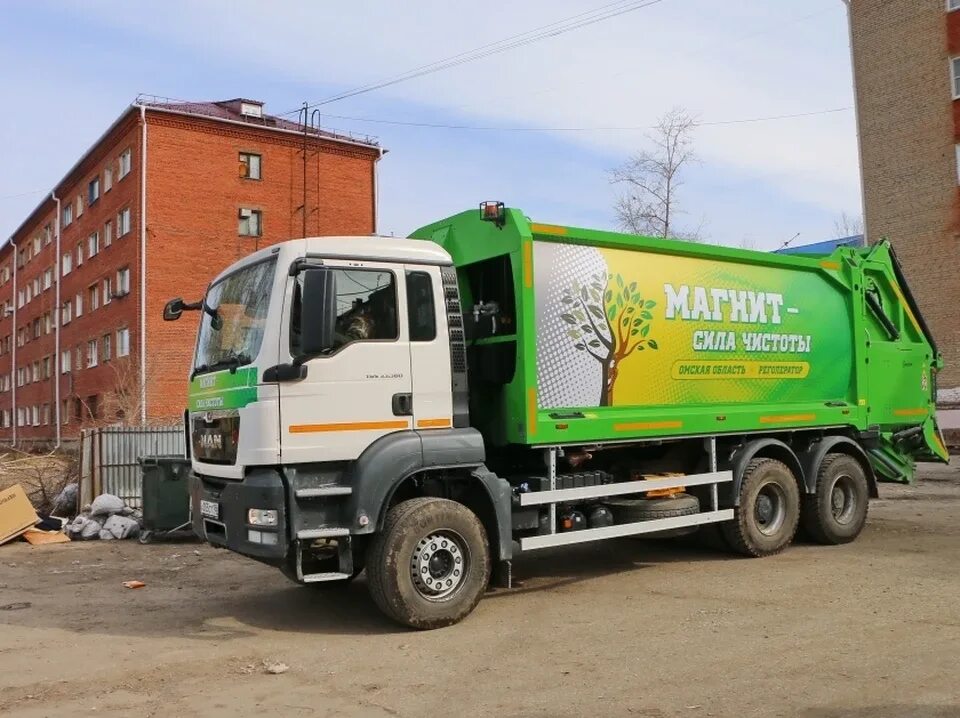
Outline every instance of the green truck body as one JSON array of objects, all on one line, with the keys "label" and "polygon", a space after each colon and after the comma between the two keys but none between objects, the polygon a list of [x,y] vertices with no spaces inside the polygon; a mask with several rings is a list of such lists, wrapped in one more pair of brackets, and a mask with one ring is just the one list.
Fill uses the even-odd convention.
[{"label": "green truck body", "polygon": [[[869,454],[879,479],[911,481],[914,458],[944,459],[947,455],[935,423],[935,379],[942,362],[886,241],[865,249],[839,248],[830,255],[782,255],[533,222],[516,209],[505,209],[499,222],[484,221],[474,209],[424,227],[410,235],[443,245],[457,265],[468,336],[472,422],[493,445],[559,445],[636,439],[836,427],[871,433]],[[495,303],[489,317],[473,312],[474,305]]]}]

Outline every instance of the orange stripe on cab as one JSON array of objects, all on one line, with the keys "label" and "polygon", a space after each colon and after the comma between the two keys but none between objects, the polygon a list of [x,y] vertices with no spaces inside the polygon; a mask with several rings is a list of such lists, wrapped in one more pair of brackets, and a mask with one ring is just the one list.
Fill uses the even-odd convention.
[{"label": "orange stripe on cab", "polygon": [[450,418],[433,418],[431,419],[421,419],[416,422],[418,428],[449,428],[452,423]]},{"label": "orange stripe on cab", "polygon": [[321,424],[307,424],[293,425],[289,426],[289,432],[294,434],[345,431],[359,431],[405,429],[409,428],[409,422],[405,420],[390,420],[386,421],[345,422]]}]

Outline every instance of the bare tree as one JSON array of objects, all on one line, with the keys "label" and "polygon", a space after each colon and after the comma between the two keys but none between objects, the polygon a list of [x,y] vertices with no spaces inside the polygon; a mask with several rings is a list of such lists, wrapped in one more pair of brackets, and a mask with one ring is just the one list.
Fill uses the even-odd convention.
[{"label": "bare tree", "polygon": [[834,233],[836,238],[844,238],[857,235],[862,235],[864,232],[864,224],[862,216],[849,215],[844,211],[834,220]]},{"label": "bare tree", "polygon": [[694,230],[680,231],[675,221],[679,214],[678,191],[682,184],[682,172],[687,165],[697,161],[692,145],[692,134],[696,124],[695,118],[682,108],[675,108],[660,118],[652,134],[647,135],[653,149],[641,151],[631,157],[622,165],[611,171],[611,182],[626,186],[626,191],[617,198],[615,209],[619,225],[627,232],[665,238],[673,237],[700,242],[700,227]]}]

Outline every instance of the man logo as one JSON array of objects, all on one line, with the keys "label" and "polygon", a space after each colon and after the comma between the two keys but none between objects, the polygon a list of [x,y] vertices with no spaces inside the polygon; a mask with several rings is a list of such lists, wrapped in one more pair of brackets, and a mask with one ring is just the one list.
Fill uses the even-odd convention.
[{"label": "man logo", "polygon": [[217,451],[222,450],[223,439],[221,434],[217,433],[204,433],[199,436],[199,447],[208,451]]}]

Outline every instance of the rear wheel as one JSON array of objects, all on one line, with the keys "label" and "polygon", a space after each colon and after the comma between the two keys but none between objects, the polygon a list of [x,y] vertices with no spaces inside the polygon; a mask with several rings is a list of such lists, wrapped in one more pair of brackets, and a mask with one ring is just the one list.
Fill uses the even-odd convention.
[{"label": "rear wheel", "polygon": [[868,509],[869,489],[865,472],[857,459],[845,454],[831,453],[824,458],[818,470],[815,494],[804,496],[802,515],[803,526],[809,537],[821,544],[833,545],[851,542],[859,535],[865,525]]},{"label": "rear wheel", "polygon": [[476,515],[463,505],[450,500],[426,497],[407,500],[396,505],[388,512],[383,530],[375,536],[367,557],[368,586],[373,600],[384,613],[402,624],[419,629],[432,629],[457,623],[469,614],[479,601],[489,581],[491,567],[486,532]]},{"label": "rear wheel", "polygon": [[751,461],[744,472],[739,493],[739,503],[734,512],[734,519],[723,524],[722,529],[725,538],[734,550],[747,556],[760,557],[778,553],[790,544],[796,532],[799,520],[800,495],[796,479],[790,469],[780,461],[767,458],[759,458]]}]

